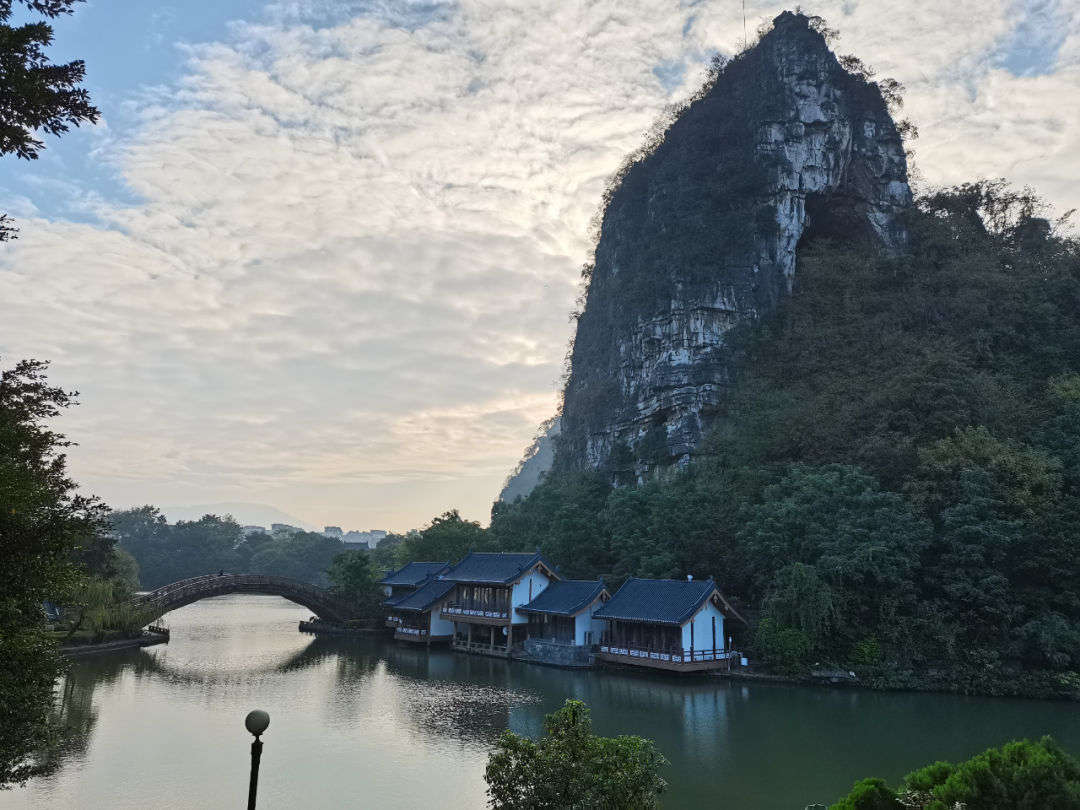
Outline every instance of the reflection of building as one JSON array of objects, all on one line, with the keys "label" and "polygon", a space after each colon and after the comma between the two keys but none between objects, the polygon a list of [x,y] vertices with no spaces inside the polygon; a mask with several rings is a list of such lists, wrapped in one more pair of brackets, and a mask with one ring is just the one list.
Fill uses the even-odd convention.
[{"label": "reflection of building", "polygon": [[594,615],[608,624],[598,649],[598,657],[605,661],[679,671],[690,671],[729,668],[733,653],[725,646],[724,621],[726,616],[738,616],[720,593],[712,579],[696,582],[689,578],[685,581],[667,580],[629,579]]},{"label": "reflection of building", "polygon": [[455,624],[453,647],[462,651],[509,657],[513,644],[524,641],[527,635],[528,616],[516,610],[530,602],[559,577],[554,568],[537,553],[482,553],[472,552],[442,576],[455,583],[455,588],[441,610],[441,617]]}]

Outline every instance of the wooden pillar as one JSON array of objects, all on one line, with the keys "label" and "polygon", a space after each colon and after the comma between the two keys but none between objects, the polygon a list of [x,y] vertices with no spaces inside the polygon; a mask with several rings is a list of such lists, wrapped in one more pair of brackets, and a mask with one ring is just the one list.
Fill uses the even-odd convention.
[{"label": "wooden pillar", "polygon": [[472,638],[472,624],[467,622],[467,646],[471,652]]},{"label": "wooden pillar", "polygon": [[507,657],[509,657],[511,648],[513,626],[512,622],[506,627],[507,634],[506,647],[506,651]]}]

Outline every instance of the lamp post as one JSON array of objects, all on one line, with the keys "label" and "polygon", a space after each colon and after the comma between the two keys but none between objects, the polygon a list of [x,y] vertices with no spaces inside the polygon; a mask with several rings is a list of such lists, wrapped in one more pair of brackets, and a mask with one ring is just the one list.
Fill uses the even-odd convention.
[{"label": "lamp post", "polygon": [[248,802],[248,810],[255,810],[259,766],[263,744],[260,737],[268,727],[270,720],[268,713],[262,710],[253,710],[245,717],[245,727],[255,738],[251,746],[251,765]]}]

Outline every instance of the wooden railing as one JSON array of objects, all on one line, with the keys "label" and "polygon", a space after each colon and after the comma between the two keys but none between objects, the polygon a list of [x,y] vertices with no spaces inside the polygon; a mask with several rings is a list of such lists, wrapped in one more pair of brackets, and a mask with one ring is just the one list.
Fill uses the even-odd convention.
[{"label": "wooden railing", "polygon": [[675,663],[688,663],[731,660],[740,656],[737,651],[718,649],[697,650],[663,649],[629,646],[624,646],[602,642],[597,649],[601,653]]},{"label": "wooden railing", "polygon": [[239,592],[257,593],[282,596],[310,608],[323,618],[343,621],[355,615],[353,606],[326,589],[306,583],[282,577],[260,575],[223,573],[198,576],[174,582],[136,598],[136,604],[157,609],[165,612],[201,598]]},{"label": "wooden railing", "polygon": [[466,616],[474,616],[486,618],[500,618],[504,619],[509,617],[508,609],[502,606],[490,605],[477,605],[474,603],[447,603],[441,608],[441,613]]}]

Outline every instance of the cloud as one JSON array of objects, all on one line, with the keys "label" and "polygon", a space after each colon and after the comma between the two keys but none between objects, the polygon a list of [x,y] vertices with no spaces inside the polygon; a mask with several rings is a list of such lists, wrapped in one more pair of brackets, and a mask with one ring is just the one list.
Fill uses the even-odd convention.
[{"label": "cloud", "polygon": [[[705,53],[731,50],[742,35],[742,20],[723,3],[530,1],[497,3],[469,2],[272,4],[256,22],[235,22],[224,41],[185,44],[186,69],[171,85],[140,90],[135,124],[102,138],[95,155],[121,173],[128,197],[100,196],[92,189],[54,189],[93,213],[93,221],[35,218],[30,200],[21,207],[22,236],[0,259],[3,354],[52,359],[56,381],[83,390],[83,404],[62,425],[82,445],[71,453],[77,478],[118,505],[140,502],[266,501],[316,522],[407,529],[454,505],[480,520],[539,422],[553,411],[580,265],[589,258],[588,226],[606,179],[666,105],[686,95],[701,79]],[[884,2],[826,3],[820,12],[842,27],[841,52],[852,52],[908,85],[907,112],[922,129],[918,161],[928,181],[949,182],[1002,174],[1036,185],[1063,208],[1080,203],[1070,178],[1077,175],[1077,140],[1078,36],[1075,26],[1062,39],[1053,68],[1020,75],[1007,66],[1012,23],[999,5],[963,1],[920,5],[901,15]],[[751,5],[752,27],[779,12],[779,5]]]}]

